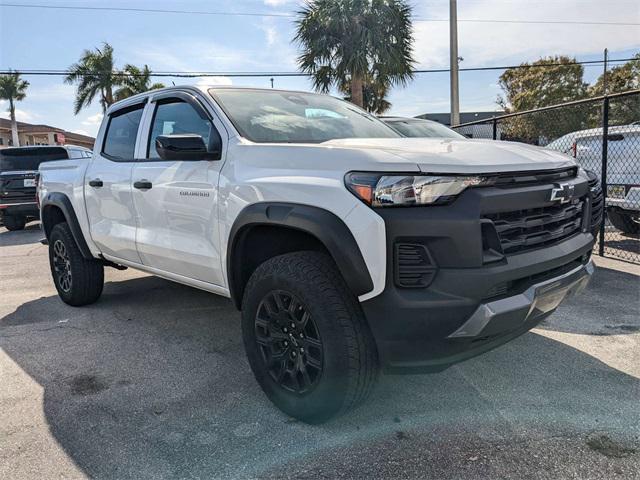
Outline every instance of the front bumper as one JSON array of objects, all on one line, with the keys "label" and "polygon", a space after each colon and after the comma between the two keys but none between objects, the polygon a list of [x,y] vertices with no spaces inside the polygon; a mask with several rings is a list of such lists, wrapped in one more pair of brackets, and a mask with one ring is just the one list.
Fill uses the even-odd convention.
[{"label": "front bumper", "polygon": [[[594,270],[589,258],[595,241],[590,229],[590,209],[584,210],[584,223],[579,231],[566,238],[518,253],[500,256],[488,251],[482,233],[486,223],[482,216],[496,209],[520,208],[518,202],[535,207],[548,203],[548,187],[526,187],[519,189],[477,189],[466,192],[451,205],[435,208],[389,209],[378,212],[384,218],[387,240],[387,275],[384,292],[360,304],[364,312],[377,344],[380,361],[385,371],[395,373],[417,373],[442,370],[453,364],[480,354],[506,342],[531,329],[554,311],[564,298],[583,289]],[[428,285],[418,288],[407,288],[399,283],[396,266],[396,247],[398,243],[419,244],[425,246],[437,267]],[[586,188],[579,194],[586,195]]]},{"label": "front bumper", "polygon": [[594,271],[593,261],[579,266],[564,274],[533,285],[524,292],[519,294],[494,301],[481,304],[466,322],[448,337],[452,339],[461,338],[479,338],[492,335],[511,330],[516,330],[538,318],[542,318],[555,310],[566,297],[581,292],[587,285]]}]

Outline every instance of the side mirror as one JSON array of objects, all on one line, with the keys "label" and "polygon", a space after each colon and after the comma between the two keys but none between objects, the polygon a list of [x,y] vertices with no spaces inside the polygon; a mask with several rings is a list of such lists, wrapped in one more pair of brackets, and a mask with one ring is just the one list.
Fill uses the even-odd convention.
[{"label": "side mirror", "polygon": [[195,134],[176,134],[174,135],[163,135],[156,137],[155,144],[156,149],[161,159],[166,160],[183,160],[187,161],[210,160],[220,160],[221,144],[219,138],[214,138],[212,141],[211,149],[207,149],[207,147],[202,136]]}]

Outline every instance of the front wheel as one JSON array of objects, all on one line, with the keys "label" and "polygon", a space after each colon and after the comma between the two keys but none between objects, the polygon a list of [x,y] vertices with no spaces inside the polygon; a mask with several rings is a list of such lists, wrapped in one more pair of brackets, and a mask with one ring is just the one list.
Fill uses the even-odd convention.
[{"label": "front wheel", "polygon": [[320,423],[350,410],[365,400],[372,390],[378,375],[378,364],[375,343],[356,298],[348,288],[330,257],[319,252],[296,252],[272,258],[258,267],[248,282],[242,302],[242,332],[249,363],[258,382],[270,400],[285,413],[308,423]]},{"label": "front wheel", "polygon": [[66,303],[72,306],[81,306],[93,303],[99,298],[102,292],[104,281],[104,266],[97,260],[84,258],[78,247],[67,223],[59,223],[54,226],[49,236],[49,256],[51,271],[55,286],[61,299]]}]

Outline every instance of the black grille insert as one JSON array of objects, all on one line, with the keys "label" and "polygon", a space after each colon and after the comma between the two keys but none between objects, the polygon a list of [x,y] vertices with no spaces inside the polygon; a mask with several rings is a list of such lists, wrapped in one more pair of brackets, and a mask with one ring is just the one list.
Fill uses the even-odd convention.
[{"label": "black grille insert", "polygon": [[497,175],[495,185],[499,187],[517,187],[525,185],[544,184],[555,183],[572,179],[576,177],[577,173],[577,167],[569,167],[560,169],[529,172],[523,172],[505,173]]},{"label": "black grille insert", "polygon": [[499,237],[502,249],[505,254],[519,253],[559,242],[572,236],[581,230],[583,211],[585,204],[584,199],[576,199],[569,203],[553,205],[544,207],[497,213],[484,216],[493,222]]}]

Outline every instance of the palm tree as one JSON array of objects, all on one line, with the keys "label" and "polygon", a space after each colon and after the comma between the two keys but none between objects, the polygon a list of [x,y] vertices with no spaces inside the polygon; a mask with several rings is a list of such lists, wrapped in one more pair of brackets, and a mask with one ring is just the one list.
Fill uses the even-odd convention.
[{"label": "palm tree", "polygon": [[151,83],[151,71],[146,63],[142,69],[130,64],[126,64],[122,72],[121,86],[115,93],[115,99],[120,100],[127,98],[136,94],[159,88],[164,88],[163,83]]},{"label": "palm tree", "polygon": [[104,43],[102,47],[84,51],[79,62],[71,66],[65,79],[65,83],[77,85],[76,97],[74,103],[74,113],[78,114],[83,108],[89,106],[98,94],[103,112],[114,102],[113,88],[121,84],[121,78],[115,70],[114,66],[113,49],[108,43]]},{"label": "palm tree", "polygon": [[[379,115],[383,114],[391,107],[391,103],[385,99],[389,89],[389,85],[380,81],[375,82],[365,76],[363,88],[363,108],[372,113]],[[344,99],[351,102],[351,97],[350,82],[339,88],[346,95]]]},{"label": "palm tree", "polygon": [[19,146],[19,141],[17,125],[15,114],[15,102],[24,100],[29,83],[21,78],[19,72],[14,71],[4,75],[0,75],[0,99],[9,101],[9,110],[11,123],[12,137],[12,146]]},{"label": "palm tree", "polygon": [[405,85],[413,76],[413,35],[411,21],[411,7],[403,0],[310,0],[298,14],[296,35],[294,39],[301,45],[303,51],[298,60],[299,69],[312,75],[315,89],[326,93],[334,85],[341,89],[349,85],[351,102],[363,107],[363,91],[366,83],[388,87],[395,85]]}]

